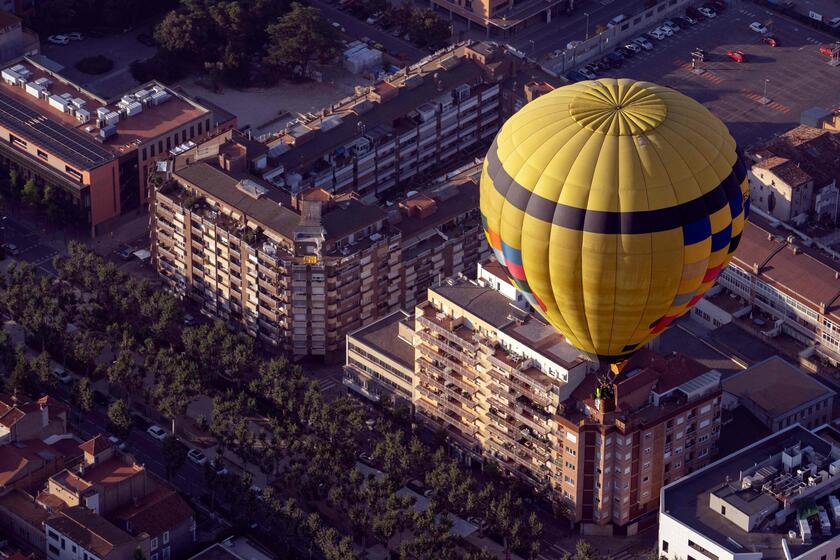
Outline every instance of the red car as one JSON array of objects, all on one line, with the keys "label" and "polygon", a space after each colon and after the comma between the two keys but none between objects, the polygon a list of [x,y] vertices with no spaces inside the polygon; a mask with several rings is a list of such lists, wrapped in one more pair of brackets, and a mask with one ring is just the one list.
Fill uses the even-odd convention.
[{"label": "red car", "polygon": [[745,61],[745,54],[741,51],[729,51],[728,50],[727,55],[728,56],[736,62],[741,63]]},{"label": "red car", "polygon": [[771,46],[772,47],[778,47],[779,45],[779,41],[776,37],[772,36],[764,36],[762,39],[763,42]]},{"label": "red car", "polygon": [[819,51],[822,54],[826,56],[831,57],[834,51],[840,48],[840,43],[836,43],[832,44],[825,44],[820,46]]}]

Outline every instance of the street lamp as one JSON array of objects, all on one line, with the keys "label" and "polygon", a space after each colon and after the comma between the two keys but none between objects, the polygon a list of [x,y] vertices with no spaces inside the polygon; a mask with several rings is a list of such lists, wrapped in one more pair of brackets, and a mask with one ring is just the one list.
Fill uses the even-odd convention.
[{"label": "street lamp", "polygon": [[589,36],[589,14],[588,12],[584,12],[584,14],[586,18],[586,35],[585,40],[588,40]]},{"label": "street lamp", "polygon": [[770,100],[767,96],[767,86],[770,79],[766,78],[764,80],[764,92],[763,96],[761,100],[761,103],[767,105],[770,101]]}]

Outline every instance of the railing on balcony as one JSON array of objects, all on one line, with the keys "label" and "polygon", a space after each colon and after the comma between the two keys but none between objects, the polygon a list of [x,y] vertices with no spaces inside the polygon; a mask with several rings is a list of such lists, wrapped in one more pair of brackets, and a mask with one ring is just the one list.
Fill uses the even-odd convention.
[{"label": "railing on balcony", "polygon": [[461,375],[473,380],[478,379],[478,374],[470,369],[464,367],[453,359],[440,352],[436,351],[429,347],[424,345],[419,345],[417,348],[421,354],[429,359],[444,363],[448,367],[450,367]]},{"label": "railing on balcony", "polygon": [[417,331],[415,334],[421,341],[434,346],[443,351],[451,354],[464,363],[476,364],[476,358],[468,354],[459,347],[442,338],[435,337],[426,331]]},{"label": "railing on balcony", "polygon": [[425,314],[418,317],[419,321],[421,325],[439,334],[470,352],[475,352],[479,349],[477,343],[453,332],[459,329],[460,325],[452,327],[454,320],[450,319],[443,321],[439,321],[435,318]]}]

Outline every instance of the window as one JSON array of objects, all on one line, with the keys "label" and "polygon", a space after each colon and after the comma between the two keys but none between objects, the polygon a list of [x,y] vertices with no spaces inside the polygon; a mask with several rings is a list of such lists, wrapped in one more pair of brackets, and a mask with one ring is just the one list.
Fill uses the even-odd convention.
[{"label": "window", "polygon": [[60,553],[59,549],[53,545],[51,543],[48,547],[50,552],[54,554],[55,555],[59,555]]},{"label": "window", "polygon": [[840,547],[837,547],[835,551],[835,559],[840,559]]},{"label": "window", "polygon": [[662,541],[662,545],[661,548],[662,552],[667,553],[669,548],[669,545],[667,541]]},{"label": "window", "polygon": [[197,129],[198,135],[201,135],[202,133],[202,126],[203,126],[201,122],[199,122],[198,125]]},{"label": "window", "polygon": [[726,507],[722,505],[721,508],[721,514],[725,516],[726,514]]},{"label": "window", "polygon": [[171,548],[167,547],[163,549],[162,554],[162,560],[170,560],[170,549]]},{"label": "window", "polygon": [[151,543],[150,547],[152,551],[156,550],[158,547],[158,539],[156,536],[155,538],[151,539]]},{"label": "window", "polygon": [[158,560],[158,553],[154,553],[153,555],[152,553],[150,560]]},{"label": "window", "polygon": [[155,146],[156,145],[152,144],[150,146],[150,157],[154,157],[156,152],[155,151]]},{"label": "window", "polygon": [[59,539],[58,535],[53,531],[48,529],[47,533],[50,539],[58,541]]},{"label": "window", "polygon": [[190,138],[191,138],[195,136],[194,131],[194,126],[190,126],[189,133]]},{"label": "window", "polygon": [[65,172],[80,182],[83,180],[83,176],[80,172],[75,169],[71,167],[66,165],[65,168]]},{"label": "window", "polygon": [[62,536],[60,546],[61,544],[61,549],[64,550],[66,549],[66,541]]},{"label": "window", "polygon": [[49,158],[48,154],[43,151],[39,149],[37,149],[37,155],[39,158],[45,160],[46,162]]},{"label": "window", "polygon": [[163,534],[162,539],[163,544],[165,545],[169,543],[169,531],[165,531]]},{"label": "window", "polygon": [[20,148],[26,149],[27,147],[27,143],[23,140],[15,136],[10,134],[9,136],[11,144],[12,144]]},{"label": "window", "polygon": [[147,149],[145,146],[142,150],[142,160],[146,160],[147,158]]}]

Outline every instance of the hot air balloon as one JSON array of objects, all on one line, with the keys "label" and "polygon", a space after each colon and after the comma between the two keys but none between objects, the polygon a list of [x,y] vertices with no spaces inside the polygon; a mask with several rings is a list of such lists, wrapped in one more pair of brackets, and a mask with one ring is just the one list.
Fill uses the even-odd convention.
[{"label": "hot air balloon", "polygon": [[530,304],[574,346],[600,363],[622,362],[692,308],[713,284],[738,245],[750,204],[746,169],[735,142],[722,122],[696,101],[672,89],[647,82],[624,79],[598,79],[559,88],[527,104],[502,126],[485,159],[480,187],[480,207],[486,236],[497,258]]}]

